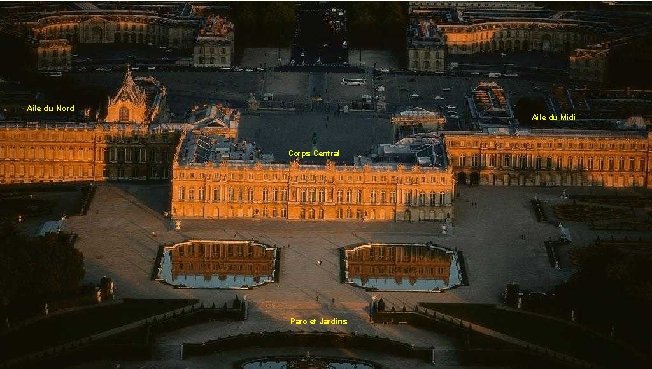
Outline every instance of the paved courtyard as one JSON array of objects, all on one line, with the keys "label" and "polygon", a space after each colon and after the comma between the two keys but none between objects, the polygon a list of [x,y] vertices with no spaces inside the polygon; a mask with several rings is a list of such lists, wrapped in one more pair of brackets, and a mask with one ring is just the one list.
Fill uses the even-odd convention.
[{"label": "paved courtyard", "polygon": [[287,162],[293,159],[288,154],[288,150],[299,151],[312,151],[313,143],[313,133],[316,134],[317,142],[316,147],[322,151],[333,151],[340,150],[340,156],[331,158],[334,161],[351,163],[355,155],[365,155],[367,151],[377,144],[392,142],[392,130],[387,119],[379,117],[372,113],[357,114],[348,116],[322,113],[297,113],[261,112],[260,115],[245,115],[241,122],[239,130],[239,138],[255,142],[266,153],[272,153],[276,161]]},{"label": "paved courtyard", "polygon": [[[158,360],[177,360],[181,342],[200,342],[231,334],[272,330],[327,330],[365,333],[384,336],[421,346],[434,345],[448,355],[447,363],[456,364],[455,343],[449,337],[404,326],[369,324],[367,307],[373,294],[339,282],[338,247],[360,242],[432,242],[464,252],[470,285],[441,293],[375,292],[391,307],[410,307],[420,302],[455,302],[498,303],[505,284],[513,281],[520,282],[522,289],[545,290],[571,275],[569,264],[559,270],[550,267],[542,241],[559,236],[559,230],[553,222],[537,223],[529,202],[536,195],[547,205],[560,201],[561,188],[507,187],[459,187],[460,197],[456,198],[454,227],[450,235],[440,235],[438,224],[429,223],[312,222],[229,220],[220,221],[198,220],[184,220],[180,231],[172,231],[169,219],[164,218],[161,213],[168,201],[169,185],[122,185],[104,184],[99,187],[87,216],[68,218],[64,228],[79,234],[78,246],[85,256],[86,280],[96,282],[104,275],[110,275],[117,283],[119,297],[164,297],[197,298],[208,304],[214,302],[219,305],[238,296],[249,301],[251,306],[249,320],[242,322],[212,322],[162,335],[157,342],[155,356]],[[150,279],[158,245],[182,241],[187,239],[255,239],[271,245],[283,246],[280,276],[280,282],[245,291],[176,289]],[[567,224],[576,243],[580,245],[591,243],[597,235],[608,237],[608,233],[597,233],[579,224]],[[290,318],[322,318],[348,319],[348,325],[332,326],[290,325]],[[588,193],[591,189],[571,188],[568,193]],[[477,207],[472,207],[470,202],[478,202]]]}]

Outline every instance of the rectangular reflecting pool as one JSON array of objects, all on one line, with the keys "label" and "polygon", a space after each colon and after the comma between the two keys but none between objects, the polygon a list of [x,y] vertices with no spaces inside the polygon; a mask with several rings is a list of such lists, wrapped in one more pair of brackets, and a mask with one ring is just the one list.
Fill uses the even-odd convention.
[{"label": "rectangular reflecting pool", "polygon": [[455,287],[463,284],[462,269],[458,252],[432,244],[377,244],[373,243],[344,248],[344,264],[345,282],[370,290],[389,291],[439,291]]},{"label": "rectangular reflecting pool", "polygon": [[176,287],[185,288],[242,289],[246,289],[275,281],[276,274],[278,249],[255,241],[227,241],[191,240],[170,246],[164,246],[160,267],[158,271],[158,279]]}]

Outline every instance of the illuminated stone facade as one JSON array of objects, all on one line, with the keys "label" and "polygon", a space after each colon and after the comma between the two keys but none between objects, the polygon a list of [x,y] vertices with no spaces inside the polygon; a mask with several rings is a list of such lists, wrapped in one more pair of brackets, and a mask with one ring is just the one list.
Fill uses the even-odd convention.
[{"label": "illuminated stone facade", "polygon": [[179,160],[179,152],[186,149],[180,144],[173,166],[171,210],[174,218],[269,218],[303,220],[342,220],[395,221],[441,220],[453,216],[452,207],[455,186],[452,171],[435,167],[375,165],[353,166],[337,166],[331,162],[324,165],[299,165],[296,161],[289,164],[267,164],[249,161],[230,161],[195,163],[186,163]]},{"label": "illuminated stone facade", "polygon": [[51,124],[24,123],[19,125],[13,124],[0,125],[0,183],[24,183],[90,181],[129,179],[145,180],[150,179],[166,179],[170,177],[171,160],[178,137],[178,133],[152,133],[136,125],[111,126],[105,125]]},{"label": "illuminated stone facade", "polygon": [[584,46],[596,40],[596,36],[591,26],[563,20],[527,19],[517,20],[493,21],[486,21],[470,24],[439,24],[438,29],[442,31],[448,54],[469,54],[500,51],[504,52],[523,51],[568,52],[575,48]]},{"label": "illuminated stone facade", "polygon": [[590,131],[568,130],[532,130],[510,135],[500,135],[470,132],[449,132],[444,135],[448,154],[458,183],[494,185],[559,186],[652,187],[652,172],[648,166],[652,157],[650,149],[652,142],[652,135],[643,131]]},{"label": "illuminated stone facade", "polygon": [[40,40],[36,49],[38,69],[41,71],[69,71],[71,68],[71,53],[72,47],[67,39],[60,39],[56,40]]},{"label": "illuminated stone facade", "polygon": [[196,32],[199,26],[199,19],[191,17],[185,17],[173,15],[162,15],[149,11],[121,10],[88,10],[86,11],[63,11],[50,14],[42,17],[38,21],[26,23],[32,30],[33,35],[37,40],[66,39],[75,44],[128,43],[171,47],[176,48],[191,48],[194,44]]},{"label": "illuminated stone facade", "polygon": [[206,24],[201,27],[194,46],[193,59],[193,65],[196,67],[230,67],[233,61],[234,37],[233,24],[226,19],[218,16],[207,18]]},{"label": "illuminated stone facade", "polygon": [[123,82],[116,95],[108,100],[106,122],[133,123],[144,125],[148,125],[152,123],[165,123],[169,119],[169,115],[167,103],[167,89],[152,77],[142,77],[134,79],[128,67]]},{"label": "illuminated stone facade", "polygon": [[[511,17],[504,17],[502,10],[487,6],[467,14],[454,4],[444,8],[437,5],[428,6],[424,4],[418,5],[414,3],[411,7],[407,36],[408,69],[413,71],[442,72],[446,69],[445,61],[449,55],[471,54],[487,52],[515,52],[522,51],[567,52],[579,47],[583,47],[598,40],[596,29],[600,24],[564,19],[538,18],[538,14],[530,14],[526,11],[521,15],[515,15]],[[518,9],[515,14],[520,14]]]}]

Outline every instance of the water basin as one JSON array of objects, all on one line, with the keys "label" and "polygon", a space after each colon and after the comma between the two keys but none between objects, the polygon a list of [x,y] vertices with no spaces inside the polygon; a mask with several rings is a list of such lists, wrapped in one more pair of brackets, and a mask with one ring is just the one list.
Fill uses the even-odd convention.
[{"label": "water basin", "polygon": [[170,246],[164,246],[158,275],[158,279],[176,287],[183,288],[242,289],[246,289],[275,281],[276,274],[278,249],[255,241],[225,241],[191,240]]}]

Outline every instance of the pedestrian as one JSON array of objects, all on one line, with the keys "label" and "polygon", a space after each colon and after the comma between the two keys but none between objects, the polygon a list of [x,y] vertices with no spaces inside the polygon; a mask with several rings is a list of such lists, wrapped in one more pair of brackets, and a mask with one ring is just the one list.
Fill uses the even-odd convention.
[{"label": "pedestrian", "polygon": [[319,296],[317,293],[316,297],[316,301],[319,302]]},{"label": "pedestrian", "polygon": [[335,301],[334,297],[333,296],[332,301],[333,306]]}]

